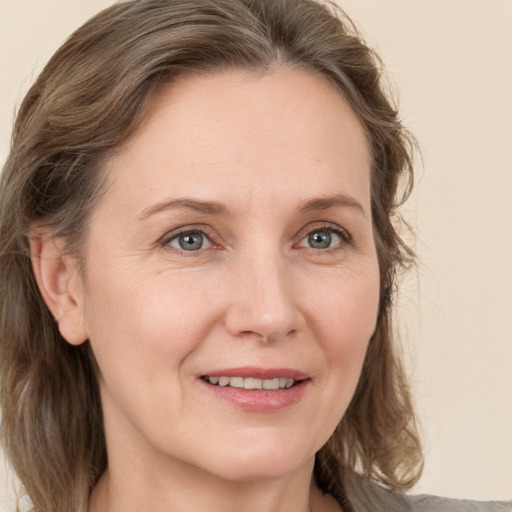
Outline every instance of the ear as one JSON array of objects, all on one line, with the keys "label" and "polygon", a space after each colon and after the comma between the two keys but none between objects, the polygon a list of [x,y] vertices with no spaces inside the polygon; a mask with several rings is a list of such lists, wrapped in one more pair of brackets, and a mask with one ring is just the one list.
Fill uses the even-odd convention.
[{"label": "ear", "polygon": [[83,297],[77,259],[64,254],[64,240],[54,236],[54,229],[45,227],[32,228],[30,245],[32,266],[39,289],[46,304],[57,322],[61,334],[71,345],[79,345],[88,339],[84,318]]}]

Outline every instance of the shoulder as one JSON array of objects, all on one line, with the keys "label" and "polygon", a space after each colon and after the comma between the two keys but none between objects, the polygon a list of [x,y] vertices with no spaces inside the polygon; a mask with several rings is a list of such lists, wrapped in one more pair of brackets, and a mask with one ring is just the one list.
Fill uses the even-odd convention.
[{"label": "shoulder", "polygon": [[426,495],[418,495],[414,496],[386,489],[374,483],[362,478],[357,478],[350,482],[346,490],[348,499],[354,512],[481,512],[512,512],[512,501],[479,501],[455,499]]},{"label": "shoulder", "polygon": [[470,512],[512,512],[512,501],[478,501],[458,499],[453,499],[427,495],[419,495],[417,496],[411,496],[407,498],[411,505],[411,511],[418,512]]}]

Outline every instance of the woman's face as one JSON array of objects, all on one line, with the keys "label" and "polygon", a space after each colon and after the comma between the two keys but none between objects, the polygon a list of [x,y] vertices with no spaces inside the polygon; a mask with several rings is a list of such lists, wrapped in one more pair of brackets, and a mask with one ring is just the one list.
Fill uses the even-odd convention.
[{"label": "woman's face", "polygon": [[379,293],[379,277],[370,206],[370,157],[362,126],[340,94],[323,80],[301,70],[281,69],[261,75],[237,71],[183,78],[159,93],[142,127],[105,166],[110,178],[109,188],[92,215],[86,248],[83,302],[84,325],[98,363],[110,465],[118,461],[151,468],[164,464],[198,469],[233,481],[285,475],[311,464],[316,451],[327,441],[346,409],[355,390],[368,342],[375,328]]}]

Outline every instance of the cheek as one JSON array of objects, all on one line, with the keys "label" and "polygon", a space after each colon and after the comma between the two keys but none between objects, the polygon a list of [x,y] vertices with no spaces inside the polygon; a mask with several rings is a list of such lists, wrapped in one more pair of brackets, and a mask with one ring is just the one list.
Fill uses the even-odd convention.
[{"label": "cheek", "polygon": [[321,349],[316,395],[317,411],[310,423],[312,431],[318,432],[316,448],[320,448],[327,441],[347,410],[359,380],[369,341],[375,330],[379,297],[379,278],[378,267],[362,273],[348,273],[331,281],[329,286],[324,286],[321,294],[317,289],[309,302],[309,325],[316,334],[317,342]]},{"label": "cheek", "polygon": [[309,303],[314,310],[315,322],[318,329],[323,333],[321,337],[328,351],[332,350],[353,351],[357,352],[361,351],[361,345],[365,346],[374,332],[377,318],[379,299],[379,277],[378,268],[375,266],[360,273],[347,275],[334,281],[320,293],[316,293],[314,299]]},{"label": "cheek", "polygon": [[101,286],[90,287],[86,322],[93,349],[115,356],[115,360],[125,360],[126,364],[142,366],[146,364],[150,368],[164,364],[168,367],[175,367],[196,345],[209,329],[218,315],[215,308],[216,300],[213,292],[216,288],[208,285],[208,279],[203,279],[199,283],[187,276],[179,277],[166,272],[138,275],[128,272],[120,272],[119,267],[116,272],[105,270],[96,276],[95,283],[101,282]]},{"label": "cheek", "polygon": [[337,282],[311,300],[313,328],[318,332],[318,341],[322,348],[325,366],[329,368],[330,387],[332,394],[344,389],[343,396],[347,406],[359,378],[368,345],[376,327],[379,299],[379,280],[378,267],[363,274],[349,276]]},{"label": "cheek", "polygon": [[151,423],[158,425],[169,421],[173,417],[178,417],[184,406],[183,386],[190,380],[190,366],[186,364],[190,355],[200,346],[218,317],[215,307],[216,302],[208,290],[215,288],[208,286],[198,287],[188,278],[170,278],[171,273],[149,273],[137,276],[120,273],[119,268],[117,273],[105,272],[101,285],[90,289],[87,321],[91,345],[99,367],[105,414],[111,426],[123,424],[125,417],[131,425],[151,431]]}]

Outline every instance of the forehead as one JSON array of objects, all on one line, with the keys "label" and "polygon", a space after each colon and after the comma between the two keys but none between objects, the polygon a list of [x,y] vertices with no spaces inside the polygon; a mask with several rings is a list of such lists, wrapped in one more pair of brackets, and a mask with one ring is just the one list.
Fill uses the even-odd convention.
[{"label": "forehead", "polygon": [[163,87],[154,98],[145,119],[134,135],[108,163],[116,187],[135,190],[139,195],[146,189],[149,197],[165,192],[180,195],[208,196],[212,193],[244,192],[244,199],[262,191],[266,184],[280,188],[281,195],[287,185],[292,195],[324,195],[339,185],[346,192],[365,194],[369,189],[370,155],[364,130],[361,123],[339,91],[325,80],[303,69],[275,69],[264,74],[237,70],[225,71],[210,75],[189,75]]}]

